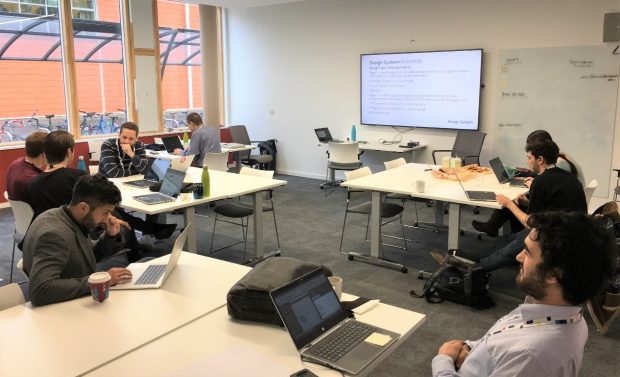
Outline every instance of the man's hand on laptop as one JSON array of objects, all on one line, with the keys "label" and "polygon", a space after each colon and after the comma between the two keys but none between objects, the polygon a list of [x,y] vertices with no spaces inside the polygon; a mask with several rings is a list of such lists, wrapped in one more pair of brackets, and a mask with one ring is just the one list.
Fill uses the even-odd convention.
[{"label": "man's hand on laptop", "polygon": [[512,200],[505,196],[500,194],[496,195],[496,197],[498,204],[499,204],[503,207],[508,207],[512,204],[515,204]]},{"label": "man's hand on laptop", "polygon": [[125,268],[121,268],[115,267],[117,268],[112,268],[107,271],[110,274],[111,278],[110,284],[115,285],[119,283],[124,283],[132,280],[132,275],[131,271]]},{"label": "man's hand on laptop", "polygon": [[524,180],[524,185],[528,187],[528,188],[531,187],[532,181],[533,183],[534,178],[530,177],[529,177]]},{"label": "man's hand on laptop", "polygon": [[176,148],[173,152],[174,155],[182,155],[183,151],[182,149],[178,148]]}]

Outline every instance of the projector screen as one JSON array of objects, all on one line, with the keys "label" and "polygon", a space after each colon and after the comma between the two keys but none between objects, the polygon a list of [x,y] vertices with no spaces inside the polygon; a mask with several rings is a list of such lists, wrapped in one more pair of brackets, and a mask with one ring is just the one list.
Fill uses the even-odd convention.
[{"label": "projector screen", "polygon": [[360,103],[361,124],[370,125],[449,129],[470,130],[477,130],[479,126],[479,115],[482,57],[482,49],[465,50],[370,54],[362,54],[360,59],[361,89]]}]

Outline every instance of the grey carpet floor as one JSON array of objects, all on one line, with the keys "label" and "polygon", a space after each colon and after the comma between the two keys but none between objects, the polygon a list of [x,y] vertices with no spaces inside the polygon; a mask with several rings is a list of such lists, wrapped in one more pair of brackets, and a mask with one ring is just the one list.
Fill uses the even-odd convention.
[{"label": "grey carpet floor", "polygon": [[[328,191],[328,195],[318,189],[320,181],[290,176],[280,176],[276,178],[287,180],[289,185],[275,189],[274,198],[282,255],[324,264],[343,279],[344,290],[356,295],[379,299],[385,303],[426,314],[426,322],[373,372],[372,376],[431,376],[430,362],[442,342],[451,339],[477,339],[500,317],[522,302],[523,296],[514,284],[517,268],[507,268],[494,272],[490,282],[491,294],[498,305],[490,309],[480,310],[452,303],[430,304],[409,295],[410,289],[421,290],[424,282],[416,277],[418,269],[433,270],[438,266],[428,253],[432,250],[445,250],[447,243],[447,233],[406,228],[406,235],[409,240],[407,251],[385,247],[385,257],[407,265],[409,271],[406,275],[398,271],[349,260],[338,252],[347,192],[339,188]],[[591,336],[586,346],[580,376],[616,376],[620,367],[620,360],[616,357],[620,344],[620,321],[616,322],[606,336],[599,335],[586,314]],[[212,254],[208,252],[210,245],[214,214],[212,208],[202,206],[197,209],[198,243],[199,253],[238,263],[244,259],[242,244]],[[10,209],[0,209],[0,278],[5,279],[0,284],[6,284],[8,280],[12,243],[13,219]],[[462,248],[473,251],[483,251],[494,247],[496,241],[487,237],[479,241],[471,231],[471,219],[486,219],[490,212],[484,209],[476,216],[470,207],[462,211],[462,225],[466,232],[460,239]],[[369,252],[370,244],[364,241],[366,218],[360,215],[349,215],[343,245],[343,251]],[[214,248],[241,239],[241,227],[218,222]],[[157,241],[145,236],[143,241],[154,257],[170,251],[172,240]],[[265,217],[265,251],[277,249],[274,225],[269,213]],[[417,203],[420,221],[433,221],[434,209]],[[413,202],[408,202],[403,222],[410,225],[416,221]],[[399,235],[398,223],[384,226],[383,233]],[[181,216],[168,215],[167,222],[183,225]],[[247,245],[248,258],[253,246],[251,240]]]}]

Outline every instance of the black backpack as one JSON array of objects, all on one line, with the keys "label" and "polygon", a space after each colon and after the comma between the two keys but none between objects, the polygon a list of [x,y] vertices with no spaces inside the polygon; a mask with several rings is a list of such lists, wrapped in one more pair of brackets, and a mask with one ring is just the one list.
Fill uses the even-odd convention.
[{"label": "black backpack", "polygon": [[424,297],[430,303],[439,303],[445,300],[482,309],[486,309],[495,305],[495,303],[488,294],[487,285],[490,274],[477,264],[463,263],[450,257],[443,266],[432,275],[424,285],[423,292],[419,295],[413,290],[410,292],[411,296],[420,298]]}]

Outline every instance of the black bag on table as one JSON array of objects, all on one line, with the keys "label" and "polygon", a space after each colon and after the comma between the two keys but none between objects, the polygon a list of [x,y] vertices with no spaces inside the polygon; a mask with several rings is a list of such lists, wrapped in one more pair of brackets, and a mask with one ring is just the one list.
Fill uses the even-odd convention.
[{"label": "black bag on table", "polygon": [[430,303],[438,303],[445,300],[481,309],[485,309],[493,306],[496,304],[488,294],[487,285],[490,274],[476,263],[467,263],[452,257],[448,257],[444,265],[440,269],[433,273],[424,286],[422,294],[419,295],[412,290],[410,294],[415,297],[424,298]]},{"label": "black bag on table", "polygon": [[269,296],[269,292],[286,284],[293,280],[321,267],[326,277],[332,276],[331,272],[327,267],[287,257],[273,257],[265,260],[257,265],[233,286],[227,294],[227,304],[228,314],[234,318],[274,324],[282,326],[282,322]]}]

